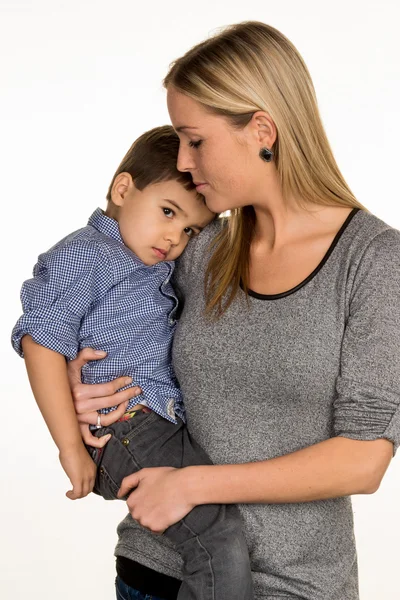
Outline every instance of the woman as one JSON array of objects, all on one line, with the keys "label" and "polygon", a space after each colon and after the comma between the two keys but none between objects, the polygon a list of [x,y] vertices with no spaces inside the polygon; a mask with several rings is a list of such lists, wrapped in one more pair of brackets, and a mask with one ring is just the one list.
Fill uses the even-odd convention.
[{"label": "woman", "polygon": [[[364,210],[351,193],[336,164],[322,126],[309,73],[296,49],[281,33],[262,23],[249,22],[233,26],[193,48],[173,65],[165,80],[171,121],[180,138],[178,169],[189,172],[212,212],[233,211],[225,223],[214,223],[190,245],[177,270],[177,284],[186,301],[174,342],[174,366],[184,394],[189,428],[217,465],[213,466],[144,470],[125,479],[120,492],[135,488],[127,502],[131,514],[119,525],[117,550],[118,598],[175,597],[180,566],[178,556],[164,538],[156,535],[202,503],[240,503],[253,568],[256,599],[354,600],[358,598],[357,566],[350,495],[375,493],[400,440],[400,354],[400,233]],[[92,410],[116,403],[107,386],[76,386],[77,408],[82,422],[93,422]],[[72,367],[76,369],[93,355],[87,349]],[[118,403],[127,400],[126,392],[119,392]]]}]

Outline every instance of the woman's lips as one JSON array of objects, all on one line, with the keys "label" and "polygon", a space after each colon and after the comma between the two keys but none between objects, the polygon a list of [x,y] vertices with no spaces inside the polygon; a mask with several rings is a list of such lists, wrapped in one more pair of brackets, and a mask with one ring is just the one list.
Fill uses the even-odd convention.
[{"label": "woman's lips", "polygon": [[202,190],[203,188],[204,190],[204,187],[208,185],[208,184],[204,182],[205,183],[196,183],[195,186],[196,184],[196,189],[198,192]]}]

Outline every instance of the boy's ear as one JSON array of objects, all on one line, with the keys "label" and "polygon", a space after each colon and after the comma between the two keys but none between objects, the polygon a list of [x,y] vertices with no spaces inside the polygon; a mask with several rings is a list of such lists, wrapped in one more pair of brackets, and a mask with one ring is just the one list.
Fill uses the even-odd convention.
[{"label": "boy's ear", "polygon": [[117,206],[122,207],[124,204],[125,198],[129,192],[133,189],[134,183],[131,175],[127,172],[123,172],[118,174],[114,181],[111,192],[111,199],[113,203]]}]

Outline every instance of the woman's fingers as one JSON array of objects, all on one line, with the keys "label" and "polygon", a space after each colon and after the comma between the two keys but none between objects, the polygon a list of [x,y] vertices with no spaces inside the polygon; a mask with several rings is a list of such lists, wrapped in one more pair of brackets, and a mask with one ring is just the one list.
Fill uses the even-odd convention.
[{"label": "woman's fingers", "polygon": [[70,384],[77,383],[81,383],[81,369],[88,361],[93,360],[98,360],[104,358],[107,354],[106,352],[89,348],[84,348],[78,353],[77,357],[73,360],[68,362],[68,375],[70,380]]},{"label": "woman's fingers", "polygon": [[121,377],[109,382],[94,384],[88,384],[76,383],[73,385],[74,393],[74,400],[84,400],[89,399],[109,397],[115,394],[120,389],[132,383],[132,379],[129,377]]},{"label": "woman's fingers", "polygon": [[89,429],[89,426],[81,424],[80,426],[82,438],[85,444],[94,447],[99,448],[103,448],[107,443],[111,437],[111,434],[108,434],[99,438],[93,435]]},{"label": "woman's fingers", "polygon": [[77,419],[80,424],[85,425],[97,425],[97,421],[98,413],[97,411],[94,411],[90,412],[81,414],[77,414]]},{"label": "woman's fingers", "polygon": [[107,408],[116,406],[126,402],[132,398],[141,394],[141,390],[138,386],[119,391],[133,382],[131,377],[123,376],[109,382],[97,384],[83,384],[81,381],[81,369],[89,360],[98,360],[105,357],[108,353],[98,350],[94,350],[90,348],[85,348],[81,350],[76,358],[68,363],[68,373],[76,414],[91,413],[102,408]]},{"label": "woman's fingers", "polygon": [[[128,400],[119,406],[116,410],[110,413],[106,414],[100,414],[96,411],[81,414],[77,414],[77,418],[79,423],[83,425],[96,425],[100,424],[102,427],[111,425],[119,419],[125,412],[128,404]],[[100,415],[100,421],[98,420]]]},{"label": "woman's fingers", "polygon": [[[125,402],[119,405],[117,409],[107,414],[100,414],[100,425],[104,427],[112,424],[119,420],[123,416],[126,411],[129,401],[125,401]],[[99,418],[99,413],[96,411],[91,411],[93,412],[78,414],[77,416],[78,422],[83,425],[98,425],[99,423],[98,416]],[[130,409],[130,411],[139,410],[143,408],[143,404],[137,404]]]},{"label": "woman's fingers", "polygon": [[121,486],[118,492],[118,497],[121,498],[127,495],[127,494],[138,486],[140,482],[140,477],[139,472],[130,475],[124,478],[121,483]]},{"label": "woman's fingers", "polygon": [[101,414],[100,421],[102,426],[108,426],[112,424],[122,417],[125,412],[128,405],[129,401],[127,401],[121,404],[120,404],[116,410],[111,412],[107,414]]},{"label": "woman's fingers", "polygon": [[115,406],[127,401],[141,393],[141,388],[137,387],[133,387],[117,392],[117,390],[131,383],[131,378],[121,377],[114,381],[106,383],[96,384],[77,384],[71,388],[74,400],[75,409],[78,414]]}]

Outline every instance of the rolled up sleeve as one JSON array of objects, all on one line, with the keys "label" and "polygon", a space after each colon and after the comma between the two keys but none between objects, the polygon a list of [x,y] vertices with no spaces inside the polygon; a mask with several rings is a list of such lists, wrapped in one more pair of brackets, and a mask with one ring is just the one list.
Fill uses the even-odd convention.
[{"label": "rolled up sleeve", "polygon": [[400,443],[400,231],[389,229],[376,236],[368,246],[358,266],[350,292],[349,311],[342,345],[340,374],[336,384],[337,395],[334,404],[334,435],[360,440],[372,440],[384,438],[393,442],[395,453]]},{"label": "rolled up sleeve", "polygon": [[111,282],[111,275],[107,270],[108,261],[103,255],[101,249],[92,243],[79,241],[65,246],[59,246],[40,256],[33,272],[33,278],[24,282],[21,292],[21,301],[24,313],[17,322],[12,333],[12,344],[17,353],[23,358],[21,341],[24,335],[30,335],[35,342],[63,355],[69,359],[75,358],[79,348],[79,331],[82,319],[93,303],[99,300]]}]

